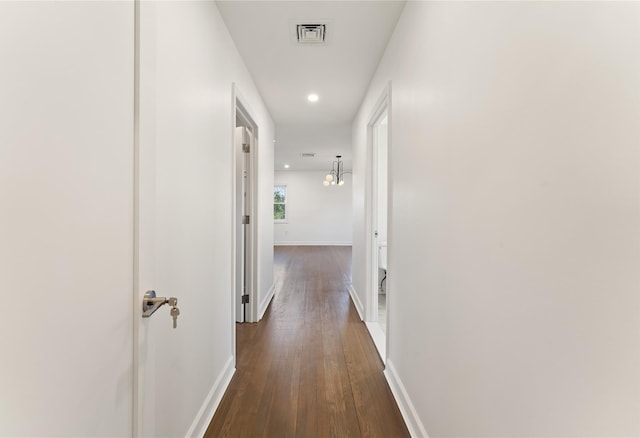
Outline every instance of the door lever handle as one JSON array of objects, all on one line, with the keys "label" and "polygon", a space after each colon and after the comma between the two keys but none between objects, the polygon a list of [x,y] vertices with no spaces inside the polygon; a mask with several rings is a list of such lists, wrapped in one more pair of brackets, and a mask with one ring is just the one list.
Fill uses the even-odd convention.
[{"label": "door lever handle", "polygon": [[168,298],[162,297],[157,297],[155,291],[150,290],[144,293],[142,308],[143,310],[142,318],[147,318],[151,316],[157,310],[163,305],[169,302]]}]

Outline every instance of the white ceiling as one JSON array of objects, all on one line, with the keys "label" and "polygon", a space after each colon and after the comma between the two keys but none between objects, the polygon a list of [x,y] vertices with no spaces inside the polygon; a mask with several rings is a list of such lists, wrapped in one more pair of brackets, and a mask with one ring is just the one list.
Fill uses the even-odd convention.
[{"label": "white ceiling", "polygon": [[[284,163],[290,164],[292,170],[329,169],[336,153],[345,157],[345,167],[350,169],[351,153],[351,137],[349,129],[345,129],[352,121],[382,55],[404,5],[404,1],[234,1],[217,1],[219,9],[235,43],[249,70],[276,124],[276,170],[281,170]],[[326,24],[327,43],[320,46],[304,46],[297,43],[295,36],[295,24]],[[316,152],[316,159],[300,159],[301,152]],[[307,102],[307,95],[312,92],[320,95],[317,103]]]},{"label": "white ceiling", "polygon": [[[284,170],[284,164],[290,164],[290,170],[330,170],[332,161],[336,160],[336,155],[342,155],[345,169],[351,169],[351,123],[333,124],[315,124],[293,123],[294,124],[278,125],[276,149],[274,162],[275,170]],[[314,158],[303,158],[300,153],[309,153],[309,152],[317,154]]]}]

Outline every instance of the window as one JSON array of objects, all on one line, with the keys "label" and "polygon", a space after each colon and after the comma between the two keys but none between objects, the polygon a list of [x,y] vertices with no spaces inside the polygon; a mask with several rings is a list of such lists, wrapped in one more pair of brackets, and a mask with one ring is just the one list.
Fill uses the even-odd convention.
[{"label": "window", "polygon": [[274,222],[284,222],[287,220],[286,211],[286,186],[274,186]]}]

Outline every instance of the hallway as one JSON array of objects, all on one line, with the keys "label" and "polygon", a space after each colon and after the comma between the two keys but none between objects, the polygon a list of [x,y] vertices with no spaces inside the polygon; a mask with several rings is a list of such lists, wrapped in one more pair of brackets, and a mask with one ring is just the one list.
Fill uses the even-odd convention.
[{"label": "hallway", "polygon": [[367,331],[350,300],[347,289],[351,275],[351,247],[276,247],[274,255],[275,296],[261,323],[237,325],[237,370],[206,433],[205,437],[359,437],[397,437],[409,435],[382,372],[383,367]]},{"label": "hallway", "polygon": [[[285,437],[411,436],[416,437],[640,437],[640,57],[640,2],[338,0],[334,1],[38,1],[0,1],[0,290],[6,311],[0,329],[5,334],[0,369],[0,437]],[[365,327],[379,320],[376,265],[386,243],[387,341],[384,369]],[[235,327],[245,296],[252,324]]]}]

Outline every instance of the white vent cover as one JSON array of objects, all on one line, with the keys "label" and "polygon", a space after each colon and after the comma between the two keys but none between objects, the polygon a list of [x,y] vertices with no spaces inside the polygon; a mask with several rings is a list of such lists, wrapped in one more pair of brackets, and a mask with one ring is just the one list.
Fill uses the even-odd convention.
[{"label": "white vent cover", "polygon": [[326,24],[297,24],[297,37],[298,43],[303,44],[322,44],[325,42],[326,32]]},{"label": "white vent cover", "polygon": [[316,154],[314,153],[302,153],[300,154],[302,158],[314,158]]}]

